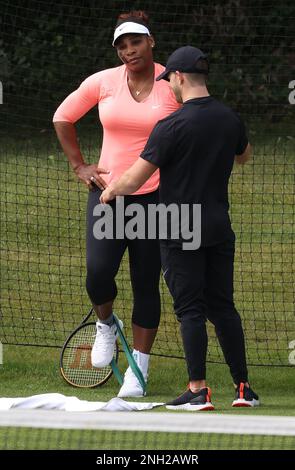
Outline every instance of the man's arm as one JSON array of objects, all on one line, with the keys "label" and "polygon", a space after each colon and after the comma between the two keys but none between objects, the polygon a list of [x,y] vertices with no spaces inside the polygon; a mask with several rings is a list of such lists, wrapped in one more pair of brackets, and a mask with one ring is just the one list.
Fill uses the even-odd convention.
[{"label": "man's arm", "polygon": [[157,166],[139,157],[137,161],[115,182],[111,183],[103,192],[101,195],[100,200],[101,203],[107,203],[113,199],[117,196],[122,195],[126,195],[131,194],[138,190],[151,176],[158,168]]},{"label": "man's arm", "polygon": [[236,155],[235,158],[235,162],[238,164],[245,164],[251,157],[252,152],[252,148],[249,142],[244,152],[240,155]]}]

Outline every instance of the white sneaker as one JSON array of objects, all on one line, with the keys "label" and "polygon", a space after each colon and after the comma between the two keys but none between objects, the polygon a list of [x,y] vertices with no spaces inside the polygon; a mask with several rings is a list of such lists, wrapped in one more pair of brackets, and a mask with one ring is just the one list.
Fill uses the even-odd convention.
[{"label": "white sneaker", "polygon": [[[118,336],[117,326],[115,322],[110,326],[109,326],[98,321],[96,323],[96,336],[95,341],[92,348],[91,355],[91,362],[93,367],[100,368],[104,367],[110,364],[113,358],[116,340]],[[122,320],[119,320],[119,324],[122,329],[123,325]]]},{"label": "white sneaker", "polygon": [[[139,381],[133,372],[130,366],[129,366],[124,376],[124,380],[119,392],[117,396],[121,398],[130,397],[141,397],[145,396],[146,393],[144,392],[142,387]],[[142,374],[146,383],[147,381],[147,375]]]}]

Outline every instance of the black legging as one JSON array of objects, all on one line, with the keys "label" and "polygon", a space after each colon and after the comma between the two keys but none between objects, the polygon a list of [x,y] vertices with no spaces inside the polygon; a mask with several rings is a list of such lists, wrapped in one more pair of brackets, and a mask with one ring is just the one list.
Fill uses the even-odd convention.
[{"label": "black legging", "polygon": [[206,379],[206,358],[208,338],[207,339],[206,323],[207,319],[213,323],[226,361],[229,367],[234,383],[247,382],[248,378],[243,330],[240,316],[235,307],[233,297],[234,240],[229,240],[214,246],[203,247],[195,251],[187,251],[172,247],[167,243],[161,243],[162,266],[166,282],[173,297],[175,312],[181,324],[181,330],[190,381]]},{"label": "black legging", "polygon": [[[93,210],[99,202],[100,190],[89,192],[87,211],[87,232],[86,236],[87,268],[86,289],[93,304],[100,305],[115,299],[117,294],[115,278],[125,251],[128,246],[130,271],[134,302],[132,317],[132,322],[140,327],[150,329],[157,328],[160,320],[160,304],[159,281],[161,266],[159,244],[158,240],[138,239],[131,240],[125,239],[105,239],[99,240],[94,237],[93,226],[99,217],[93,215]],[[158,190],[151,193],[140,195],[125,196],[124,201],[125,210],[130,203],[141,204],[146,210],[148,204],[158,204]],[[115,201],[111,201],[113,216],[115,220],[116,206]],[[125,223],[129,220],[125,216]]]}]

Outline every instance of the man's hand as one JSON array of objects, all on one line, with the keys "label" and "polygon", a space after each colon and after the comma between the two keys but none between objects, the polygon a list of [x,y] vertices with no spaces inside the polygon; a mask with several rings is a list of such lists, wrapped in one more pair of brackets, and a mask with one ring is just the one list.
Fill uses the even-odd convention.
[{"label": "man's hand", "polygon": [[158,167],[151,163],[139,157],[133,165],[126,171],[121,176],[117,181],[113,181],[103,192],[100,198],[100,202],[105,204],[114,199],[116,196],[127,195],[135,193],[148,179],[158,168]]},{"label": "man's hand", "polygon": [[114,191],[111,186],[109,186],[103,191],[100,197],[100,201],[102,204],[106,204],[108,203],[116,197],[116,195]]}]

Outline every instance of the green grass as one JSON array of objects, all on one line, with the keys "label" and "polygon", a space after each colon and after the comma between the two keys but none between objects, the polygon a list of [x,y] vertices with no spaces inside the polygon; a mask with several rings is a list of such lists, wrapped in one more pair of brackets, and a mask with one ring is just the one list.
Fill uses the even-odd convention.
[{"label": "green grass", "polygon": [[[1,304],[0,339],[6,343],[31,344],[61,346],[70,331],[77,326],[88,309],[89,303],[84,287],[85,269],[85,208],[87,193],[68,171],[68,166],[52,136],[44,135],[37,139],[9,138],[1,145],[0,159],[1,231]],[[246,410],[232,409],[233,389],[227,368],[222,364],[208,363],[208,383],[212,390],[216,413],[295,416],[294,381],[292,368],[274,368],[271,364],[288,365],[289,342],[295,339],[294,300],[294,283],[295,261],[293,240],[295,221],[294,176],[295,140],[273,129],[268,129],[267,139],[253,128],[251,135],[255,150],[254,160],[244,167],[235,167],[230,190],[232,220],[237,237],[235,269],[235,299],[243,320],[246,338],[248,359],[251,364],[264,364],[265,367],[250,367],[250,380],[261,399],[262,406],[256,409]],[[102,387],[91,390],[74,389],[63,381],[59,373],[59,349],[4,345],[4,364],[0,368],[0,396],[12,397],[54,392],[89,400],[106,401],[117,395],[118,385],[114,378]],[[151,362],[147,401],[161,402],[173,398],[185,389],[187,378],[184,360],[152,356]],[[178,324],[175,319],[171,299],[162,281],[162,321],[153,352],[170,356],[183,356]],[[128,260],[125,256],[117,280],[119,293],[116,302],[116,312],[125,320],[125,331],[130,341],[130,316],[132,300],[128,270]],[[198,448],[238,448],[241,444],[235,436],[221,443],[220,436],[210,436],[210,441],[198,441]],[[290,448],[290,442],[269,439],[252,443],[251,436],[243,439],[243,447]],[[208,357],[211,362],[223,362],[212,326],[208,325],[210,339]],[[87,138],[83,144],[84,154],[88,161],[97,161],[97,142],[88,144]],[[67,435],[53,433],[58,446],[67,447]],[[150,448],[161,448],[161,436],[154,436]],[[40,435],[36,432],[36,446],[46,444],[46,437],[39,439]],[[119,444],[121,449],[130,447],[131,437]],[[137,434],[138,446],[145,442],[147,436]],[[26,439],[20,435],[19,448],[26,448]],[[189,446],[188,440],[181,436],[178,445]],[[111,435],[105,448],[110,448],[114,439]],[[94,449],[102,438],[95,435]],[[121,355],[120,364],[122,371],[126,365]],[[81,435],[71,442],[81,442]],[[172,439],[171,445],[175,450],[176,442]],[[7,433],[0,431],[0,440]],[[90,434],[85,441],[91,442]],[[153,412],[163,411],[161,407]]]},{"label": "green grass", "polygon": [[[2,319],[0,325],[0,336],[3,342],[60,346],[68,334],[80,321],[87,311],[89,303],[85,289],[85,209],[87,192],[68,171],[68,166],[55,141],[44,135],[41,140],[8,140],[3,144],[0,156],[1,216],[1,299]],[[263,141],[254,129],[252,138],[255,150],[254,160],[244,167],[235,167],[231,187],[231,209],[233,224],[237,237],[235,269],[235,300],[244,322],[249,362],[253,364],[279,364],[288,365],[288,345],[295,337],[294,304],[294,282],[295,262],[293,236],[295,223],[294,170],[294,139],[268,134],[267,140]],[[162,322],[153,352],[178,357],[184,356],[170,296],[162,280]],[[116,311],[125,320],[127,336],[130,340],[130,313],[132,309],[132,299],[129,277],[128,260],[126,255],[117,278],[119,292],[115,305]],[[208,359],[212,361],[223,361],[216,343],[213,328],[209,326],[210,341]],[[97,142],[88,146],[84,145],[84,153],[89,161],[97,159]]]},{"label": "green grass", "polygon": [[60,450],[64,449],[71,450],[145,450],[186,450],[249,450],[294,450],[295,438],[291,436],[270,436],[244,435],[207,433],[163,433],[119,431],[63,430],[56,430],[24,428],[16,430],[15,428],[4,428],[0,433],[1,441],[5,443],[5,449],[27,450],[29,441],[30,450]]},{"label": "green grass", "polygon": [[[262,438],[258,436],[212,435],[179,435],[171,434],[169,442],[167,434],[125,433],[116,434],[109,432],[89,431],[85,432],[77,431],[70,435],[67,431],[18,430],[17,440],[14,428],[9,429],[0,429],[0,441],[11,448],[23,449],[29,446],[36,448],[62,448],[109,449],[145,448],[150,449],[236,449],[240,448],[247,449],[259,448],[268,449],[286,449],[294,447],[294,438],[266,436]],[[113,376],[104,386],[93,389],[80,389],[72,387],[63,381],[59,373],[59,350],[47,348],[12,346],[4,346],[4,362],[0,369],[0,397],[21,397],[46,393],[58,393],[92,401],[107,401],[117,395],[119,387]],[[226,414],[295,416],[294,378],[289,369],[258,367],[251,367],[250,372],[251,381],[261,400],[261,406],[253,409],[232,409],[231,404],[233,397],[233,388],[227,367],[220,364],[208,364],[208,384],[212,389],[212,400],[216,408],[211,414]],[[147,397],[138,400],[148,402],[164,402],[175,397],[186,388],[187,376],[184,360],[153,357],[151,359],[149,380]],[[122,372],[127,365],[122,354],[119,362]],[[152,412],[181,413],[167,410],[162,406]]]},{"label": "green grass", "polygon": [[[92,389],[81,389],[70,386],[61,377],[59,371],[59,350],[52,348],[9,346],[4,345],[3,364],[0,368],[0,397],[26,396],[43,393],[61,393],[68,396],[74,395],[79,398],[95,401],[106,401],[117,395],[119,386],[114,376],[103,386]],[[227,367],[222,364],[208,364],[208,385],[212,388],[214,404],[218,413],[242,413],[295,416],[294,379],[293,372],[289,368],[267,367],[250,367],[250,373],[251,382],[261,397],[262,407],[248,410],[231,409],[231,404],[233,397],[233,387]],[[151,402],[164,402],[175,397],[184,390],[187,384],[187,374],[184,360],[151,356],[149,381],[147,396],[141,400]],[[126,366],[126,360],[121,352],[119,361],[119,365],[122,372]],[[155,412],[164,410],[159,407]]]}]

